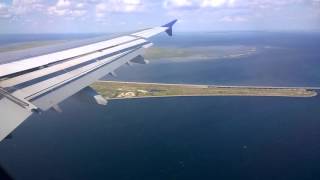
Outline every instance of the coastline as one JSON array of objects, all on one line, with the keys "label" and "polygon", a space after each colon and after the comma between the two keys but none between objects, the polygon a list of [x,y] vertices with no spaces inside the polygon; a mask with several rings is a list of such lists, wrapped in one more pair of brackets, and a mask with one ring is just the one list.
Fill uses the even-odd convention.
[{"label": "coastline", "polygon": [[288,87],[274,87],[252,86],[226,86],[208,85],[186,84],[176,84],[156,83],[134,82],[105,81],[104,81],[99,81],[91,86],[103,95],[106,99],[111,100],[137,99],[150,98],[159,98],[182,97],[212,97],[217,96],[224,97],[222,96],[229,97],[245,96],[250,97],[285,97],[308,98],[315,97],[318,93],[311,88],[297,87],[290,88]]},{"label": "coastline", "polygon": [[160,85],[177,86],[196,87],[200,87],[204,88],[213,87],[220,88],[218,87],[229,88],[234,88],[236,87],[254,89],[297,89],[316,90],[320,90],[320,87],[309,87],[285,86],[256,86],[248,85],[250,86],[231,85],[223,85],[213,84],[209,85],[205,84],[197,84],[175,83],[160,83],[154,82],[156,83],[146,82],[127,81],[112,81],[104,80],[100,80],[96,82],[108,83],[112,83],[131,84],[135,84],[154,85]]},{"label": "coastline", "polygon": [[318,95],[310,96],[289,96],[265,95],[238,95],[234,94],[236,95],[176,95],[158,96],[149,96],[137,97],[133,97],[115,98],[109,98],[106,100],[122,100],[139,99],[148,99],[157,98],[155,99],[161,98],[165,98],[182,97],[276,97],[293,98],[309,98],[317,96]]}]

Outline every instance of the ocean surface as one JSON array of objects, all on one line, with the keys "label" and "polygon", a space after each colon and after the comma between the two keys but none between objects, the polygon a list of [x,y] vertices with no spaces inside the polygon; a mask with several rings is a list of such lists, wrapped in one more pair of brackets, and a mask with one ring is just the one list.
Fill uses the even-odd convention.
[{"label": "ocean surface", "polygon": [[[106,107],[76,103],[70,100],[62,104],[63,113],[59,114],[52,111],[33,116],[23,123],[13,134],[13,138],[0,143],[0,165],[15,179],[21,180],[28,179],[115,179],[119,180],[208,179],[235,179],[316,180],[320,179],[320,96],[312,98],[261,97],[186,97],[158,98],[110,101]],[[229,46],[234,45],[253,46],[259,49],[258,53],[245,57],[229,59],[207,60],[194,59],[190,61],[154,60],[148,65],[124,66],[117,71],[117,79],[108,76],[104,79],[153,82],[234,85],[291,86],[320,86],[320,33],[286,32],[222,32],[220,33],[178,33],[172,38],[161,36],[153,39],[156,46],[167,47]],[[0,44],[14,43],[23,41],[57,39],[58,35],[20,35],[18,39],[13,34],[12,38],[0,37]],[[84,38],[90,35],[72,37],[64,34],[62,38]]]}]

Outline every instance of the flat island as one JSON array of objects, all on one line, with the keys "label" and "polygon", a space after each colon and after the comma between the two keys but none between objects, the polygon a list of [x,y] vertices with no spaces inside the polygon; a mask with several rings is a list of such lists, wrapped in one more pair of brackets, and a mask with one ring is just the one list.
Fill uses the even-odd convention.
[{"label": "flat island", "polygon": [[133,82],[100,81],[93,84],[92,87],[96,90],[103,96],[108,99],[120,99],[135,98],[158,97],[183,96],[267,96],[290,97],[312,97],[317,95],[317,91],[301,88],[259,87],[222,86],[200,85],[178,84],[147,83]]},{"label": "flat island", "polygon": [[199,46],[187,47],[176,47],[172,46],[158,47],[152,47],[146,50],[145,56],[147,59],[154,60],[160,59],[185,61],[188,60],[204,60],[227,59],[234,59],[234,58],[250,56],[251,55],[256,54],[261,50],[253,46],[242,46],[207,46],[203,47]]}]

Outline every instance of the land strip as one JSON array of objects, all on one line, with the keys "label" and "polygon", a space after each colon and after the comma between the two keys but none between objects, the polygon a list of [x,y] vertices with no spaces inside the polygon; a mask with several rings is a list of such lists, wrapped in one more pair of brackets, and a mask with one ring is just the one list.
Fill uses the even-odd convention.
[{"label": "land strip", "polygon": [[119,99],[136,98],[159,97],[186,96],[266,96],[289,97],[313,97],[317,95],[317,92],[311,88],[296,87],[292,88],[286,87],[268,87],[246,86],[227,86],[205,85],[181,84],[174,84],[152,83],[130,82],[104,81],[100,81],[93,84],[92,87],[95,89],[107,99]]},{"label": "land strip", "polygon": [[169,47],[152,47],[146,50],[146,52],[145,56],[147,59],[154,60],[158,59],[177,60],[182,61],[193,60],[197,59],[198,60],[202,60],[211,59],[209,60],[218,59],[233,59],[235,58],[247,56],[258,53],[258,51],[257,47],[245,46],[209,46],[203,47],[199,46],[193,47],[171,47],[167,46]]}]

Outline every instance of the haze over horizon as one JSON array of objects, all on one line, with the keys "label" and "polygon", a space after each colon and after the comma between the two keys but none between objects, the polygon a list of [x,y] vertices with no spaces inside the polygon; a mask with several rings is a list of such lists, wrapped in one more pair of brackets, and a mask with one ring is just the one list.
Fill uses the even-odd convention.
[{"label": "haze over horizon", "polygon": [[161,0],[157,1],[151,0],[0,0],[0,34],[15,33],[95,33],[118,32],[126,32],[134,30],[163,24],[173,19],[180,19],[175,30],[180,32],[209,31],[320,31],[320,0],[280,0],[276,1],[258,0]]}]

